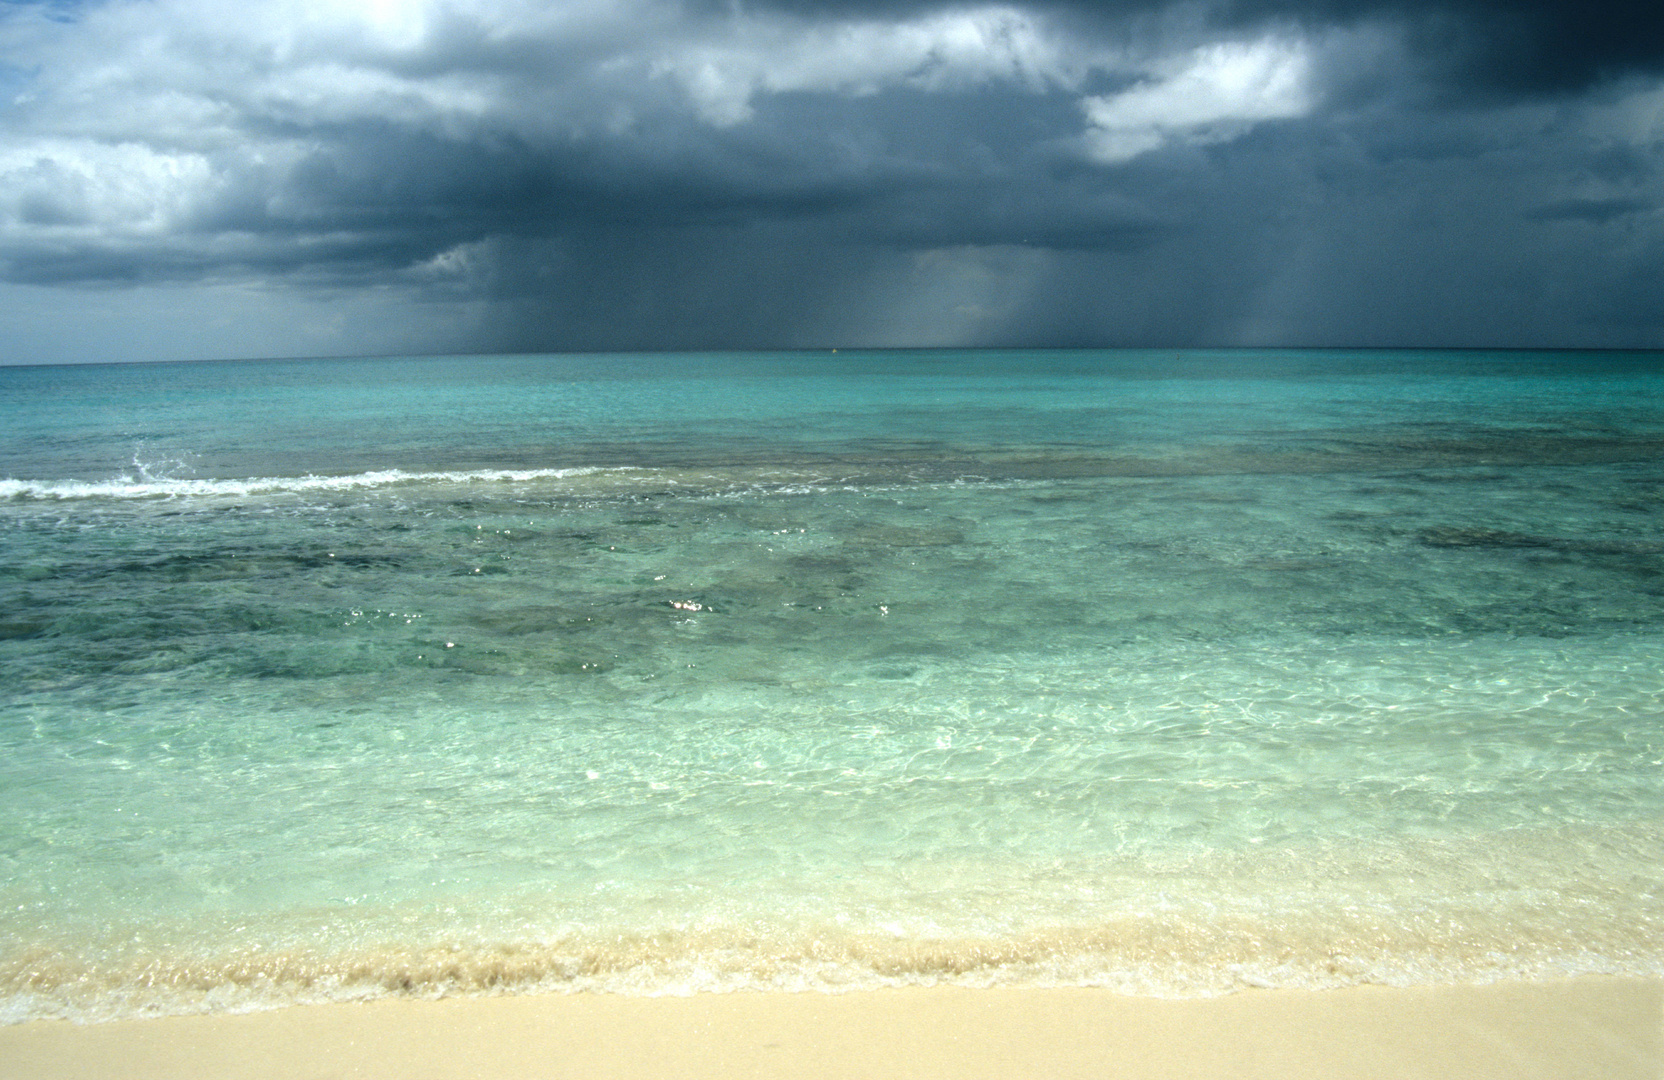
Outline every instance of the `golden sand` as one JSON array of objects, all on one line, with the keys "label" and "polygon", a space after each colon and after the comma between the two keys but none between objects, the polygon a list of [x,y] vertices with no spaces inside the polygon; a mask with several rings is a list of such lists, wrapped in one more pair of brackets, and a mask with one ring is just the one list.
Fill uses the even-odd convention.
[{"label": "golden sand", "polygon": [[573,995],[327,1005],[234,1016],[181,1017],[87,1025],[43,1021],[0,1030],[0,1078],[85,1080],[397,1078],[403,1080],[614,1078],[621,1080],[772,1077],[841,1079],[1042,1078],[1341,1080],[1505,1080],[1657,1080],[1664,1075],[1664,981],[1592,977],[1558,982],[1396,989],[1369,986],[1327,991],[1252,991],[1216,999],[1179,1001],[1131,998],[1093,989],[988,990],[929,988],[829,994],[742,993],[673,998]]}]

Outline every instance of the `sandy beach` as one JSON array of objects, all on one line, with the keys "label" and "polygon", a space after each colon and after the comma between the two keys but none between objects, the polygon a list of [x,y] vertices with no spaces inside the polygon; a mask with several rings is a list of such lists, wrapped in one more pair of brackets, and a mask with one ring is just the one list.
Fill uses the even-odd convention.
[{"label": "sandy beach", "polygon": [[83,1026],[43,1021],[0,1030],[0,1077],[29,1079],[205,1077],[227,1080],[398,1077],[402,1080],[561,1078],[976,1078],[980,1077],[1279,1078],[1320,1075],[1332,1080],[1428,1077],[1621,1080],[1664,1077],[1664,981],[1591,977],[1560,982],[1401,989],[1367,986],[1331,991],[1252,991],[1210,1000],[1140,1000],[1093,989],[906,989],[842,994],[735,993],[675,998],[573,995],[327,1005],[234,1016],[178,1017]]}]

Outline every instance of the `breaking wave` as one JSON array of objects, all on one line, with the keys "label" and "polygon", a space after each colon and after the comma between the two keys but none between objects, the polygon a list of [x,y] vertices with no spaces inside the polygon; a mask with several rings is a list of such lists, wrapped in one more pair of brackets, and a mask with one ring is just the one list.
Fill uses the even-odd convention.
[{"label": "breaking wave", "polygon": [[0,500],[157,499],[188,497],[234,497],[290,493],[354,491],[423,484],[517,483],[568,479],[601,473],[633,471],[628,467],[584,467],[561,469],[490,469],[459,471],[411,471],[388,469],[336,476],[315,475],[221,479],[175,478],[160,476],[119,477],[101,481],[0,479]]},{"label": "breaking wave", "polygon": [[1536,937],[1543,927],[1509,923],[1478,933],[1472,918],[1438,926],[1433,918],[1382,919],[1380,913],[1354,912],[1320,935],[1293,933],[1251,918],[1133,917],[1098,926],[1043,928],[1007,938],[915,938],[841,934],[835,926],[782,935],[755,928],[600,935],[508,942],[458,941],[401,947],[387,943],[334,954],[306,947],[203,956],[131,955],[115,965],[59,953],[15,955],[0,967],[0,1024],[58,1018],[83,1023],[161,1015],[254,1011],[287,1006],[398,997],[429,998],[548,993],[614,993],[651,997],[747,991],[836,993],[907,986],[1020,987],[1093,986],[1131,995],[1167,998],[1213,997],[1252,988],[1327,989],[1367,983],[1406,986],[1562,978],[1596,974],[1637,977],[1664,976],[1660,959],[1618,941],[1593,942]]}]

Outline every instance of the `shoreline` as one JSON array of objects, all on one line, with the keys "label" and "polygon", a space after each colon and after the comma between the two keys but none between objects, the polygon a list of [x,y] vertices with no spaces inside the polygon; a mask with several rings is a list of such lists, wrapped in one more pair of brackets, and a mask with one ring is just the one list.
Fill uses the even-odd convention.
[{"label": "shoreline", "polygon": [[87,1025],[42,1020],[0,1029],[0,1079],[77,1080],[115,1076],[137,1080],[209,1075],[221,1080],[309,1080],[342,1077],[424,1080],[590,1078],[919,1078],[1115,1077],[1119,1080],[1322,1077],[1343,1080],[1457,1076],[1467,1080],[1657,1080],[1664,1075],[1664,979],[1587,976],[1559,981],[1395,988],[1367,985],[1331,990],[1252,990],[1209,1000],[1136,998],[1092,988],[978,989],[939,987],[824,993],[744,992],[656,998],[587,994],[381,1001],[303,1006],[247,1014],[168,1017]]}]

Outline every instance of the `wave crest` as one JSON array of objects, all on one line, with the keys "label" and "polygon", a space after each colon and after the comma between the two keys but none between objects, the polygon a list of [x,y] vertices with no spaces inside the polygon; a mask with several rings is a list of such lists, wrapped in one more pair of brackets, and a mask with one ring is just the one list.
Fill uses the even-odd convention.
[{"label": "wave crest", "polygon": [[692,930],[593,932],[517,941],[438,940],[425,945],[368,944],[332,953],[309,946],[212,950],[195,956],[127,950],[119,960],[39,947],[0,959],[0,1024],[52,1018],[86,1023],[150,1015],[226,1012],[392,997],[430,998],[535,993],[620,993],[640,997],[735,991],[838,992],[908,986],[1023,987],[1094,986],[1132,995],[1168,998],[1212,997],[1252,987],[1323,989],[1368,983],[1405,986],[1558,978],[1594,974],[1657,978],[1664,975],[1658,951],[1634,947],[1657,927],[1653,919],[1637,933],[1568,935],[1533,919],[1403,917],[1353,910],[1290,923],[1249,914],[1147,913],[1089,925],[1043,927],[1010,936],[910,937],[821,926],[792,929],[729,926]]},{"label": "wave crest", "polygon": [[143,475],[138,478],[122,477],[101,481],[0,479],[0,500],[159,499],[190,497],[240,497],[275,494],[365,490],[422,484],[518,483],[567,479],[607,472],[629,471],[629,467],[581,467],[561,469],[490,469],[455,471],[411,471],[388,469],[336,476],[310,474],[296,477],[265,477],[222,479],[174,478]]}]

